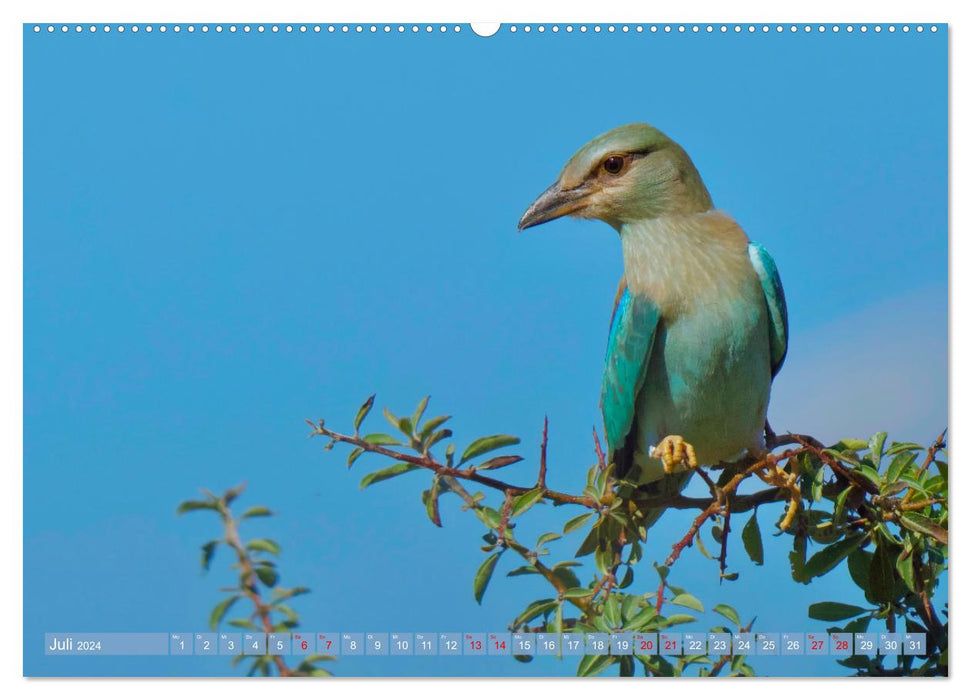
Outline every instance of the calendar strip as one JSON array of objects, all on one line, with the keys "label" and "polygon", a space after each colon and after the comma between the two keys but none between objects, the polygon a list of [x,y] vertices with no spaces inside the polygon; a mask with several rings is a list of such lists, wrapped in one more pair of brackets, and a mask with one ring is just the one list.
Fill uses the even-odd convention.
[{"label": "calendar strip", "polygon": [[926,635],[922,633],[854,633],[794,632],[723,633],[709,632],[614,633],[552,632],[316,632],[270,633],[244,631],[240,632],[160,633],[45,633],[45,654],[51,656],[107,656],[130,655],[213,656],[263,655],[296,656],[323,654],[341,657],[424,656],[582,656],[586,655],[693,656],[701,655],[812,656],[919,656],[927,654]]}]

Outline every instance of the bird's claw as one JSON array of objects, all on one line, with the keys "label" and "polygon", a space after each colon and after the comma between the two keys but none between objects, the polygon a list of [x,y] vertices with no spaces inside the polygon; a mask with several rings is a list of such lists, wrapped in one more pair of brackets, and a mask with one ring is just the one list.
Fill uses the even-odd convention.
[{"label": "bird's claw", "polygon": [[685,441],[683,437],[678,435],[669,435],[660,441],[658,445],[653,448],[651,456],[661,461],[666,474],[673,474],[680,465],[692,469],[698,468],[698,464],[693,446]]},{"label": "bird's claw", "polygon": [[767,458],[765,467],[755,472],[757,476],[767,484],[788,491],[790,496],[790,503],[785,515],[779,525],[780,530],[787,531],[800,507],[802,499],[801,490],[798,483],[798,463],[795,459],[789,462],[794,465],[790,474],[777,465],[775,459]]}]

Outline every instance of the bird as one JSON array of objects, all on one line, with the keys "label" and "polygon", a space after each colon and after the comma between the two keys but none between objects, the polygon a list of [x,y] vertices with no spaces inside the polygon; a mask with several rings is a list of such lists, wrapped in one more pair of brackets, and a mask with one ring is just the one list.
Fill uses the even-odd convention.
[{"label": "bird", "polygon": [[520,231],[566,216],[603,221],[619,233],[624,265],[610,320],[601,391],[601,405],[609,464],[613,464],[617,476],[660,493],[680,492],[698,467],[766,455],[766,419],[772,382],[784,363],[788,348],[788,314],[782,282],[774,260],[763,246],[750,240],[739,224],[726,212],[717,209],[693,161],[679,144],[648,123],[631,123],[599,135],[578,150],[565,164],[556,181],[531,204],[517,223]]}]

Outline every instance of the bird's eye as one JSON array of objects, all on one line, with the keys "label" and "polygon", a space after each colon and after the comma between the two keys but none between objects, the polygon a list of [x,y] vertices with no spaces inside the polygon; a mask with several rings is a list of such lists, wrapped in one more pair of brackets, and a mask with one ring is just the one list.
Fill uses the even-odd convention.
[{"label": "bird's eye", "polygon": [[622,156],[614,155],[607,158],[603,163],[603,167],[606,172],[614,175],[619,174],[623,169],[625,164],[625,160]]}]

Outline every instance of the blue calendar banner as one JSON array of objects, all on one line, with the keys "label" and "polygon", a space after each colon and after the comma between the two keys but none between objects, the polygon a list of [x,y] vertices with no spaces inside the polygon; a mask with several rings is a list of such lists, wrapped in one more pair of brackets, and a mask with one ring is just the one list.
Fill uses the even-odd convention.
[{"label": "blue calendar banner", "polygon": [[338,657],[481,656],[485,657],[578,656],[715,656],[862,656],[925,655],[927,646],[926,635],[922,633],[886,633],[764,632],[731,634],[719,632],[575,632],[317,632],[246,632],[92,633],[46,633],[44,639],[46,655],[57,656],[164,655],[178,657],[221,655],[272,656],[307,656],[315,653]]}]

